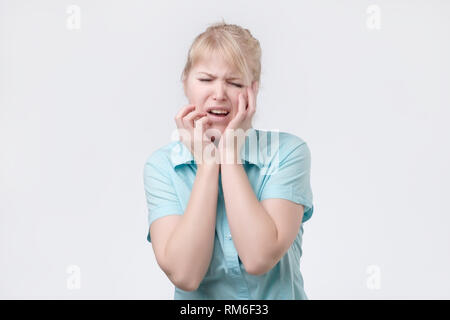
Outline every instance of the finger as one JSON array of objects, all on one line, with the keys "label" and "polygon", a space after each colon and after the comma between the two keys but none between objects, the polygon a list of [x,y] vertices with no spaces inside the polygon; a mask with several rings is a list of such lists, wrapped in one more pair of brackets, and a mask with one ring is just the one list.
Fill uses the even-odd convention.
[{"label": "finger", "polygon": [[236,129],[242,121],[242,120],[245,116],[245,99],[243,95],[243,93],[239,93],[238,96],[238,110],[236,114],[232,120],[230,122],[227,127],[231,129]]},{"label": "finger", "polygon": [[187,115],[190,112],[195,109],[195,105],[191,104],[189,104],[180,109],[181,110],[177,113],[176,118],[180,118],[181,119]]},{"label": "finger", "polygon": [[206,114],[205,116],[201,116],[198,120],[194,121],[195,128],[201,128],[202,130],[202,131],[208,126],[211,124],[210,119],[209,119]]},{"label": "finger", "polygon": [[190,128],[194,128],[194,121],[199,118],[202,117],[206,116],[206,113],[201,111],[197,111],[199,110],[192,112],[183,118],[183,122],[185,125],[186,126]]},{"label": "finger", "polygon": [[191,104],[183,107],[182,107],[175,117],[175,121],[177,124],[177,126],[182,126],[182,119],[190,112],[195,109],[195,105]]},{"label": "finger", "polygon": [[[203,140],[205,136],[208,140],[208,136],[207,134],[205,135],[210,128],[211,128],[213,123],[212,122],[206,115],[205,117],[201,118],[195,122],[195,124],[196,128],[193,130],[199,130],[199,132]],[[208,134],[211,134],[211,132],[208,132]],[[212,134],[215,135],[215,133]]]},{"label": "finger", "polygon": [[252,87],[249,86],[247,89],[248,95],[248,112],[251,116],[256,110],[256,99],[255,94],[252,88]]},{"label": "finger", "polygon": [[188,105],[184,107],[178,112],[178,113],[175,118],[175,121],[178,128],[184,128],[183,117],[190,112],[193,112],[191,111],[195,110],[195,105]]},{"label": "finger", "polygon": [[246,109],[246,105],[247,105],[245,97],[243,93],[240,93],[239,98],[239,102],[238,113],[241,118],[244,116]]}]

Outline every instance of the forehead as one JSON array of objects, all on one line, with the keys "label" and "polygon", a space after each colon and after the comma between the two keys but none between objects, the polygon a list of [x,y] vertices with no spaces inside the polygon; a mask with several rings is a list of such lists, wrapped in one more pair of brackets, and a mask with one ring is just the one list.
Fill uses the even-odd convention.
[{"label": "forehead", "polygon": [[211,55],[207,57],[201,57],[198,61],[193,68],[194,73],[199,73],[204,75],[206,74],[211,76],[229,78],[240,78],[240,73],[237,68],[223,58],[219,55],[215,54],[216,55]]}]

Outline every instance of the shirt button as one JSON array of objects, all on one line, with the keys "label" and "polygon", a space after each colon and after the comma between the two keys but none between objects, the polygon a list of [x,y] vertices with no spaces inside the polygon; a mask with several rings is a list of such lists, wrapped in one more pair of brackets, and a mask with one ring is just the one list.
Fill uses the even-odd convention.
[{"label": "shirt button", "polygon": [[231,234],[229,234],[225,237],[229,240],[233,239],[232,238]]}]

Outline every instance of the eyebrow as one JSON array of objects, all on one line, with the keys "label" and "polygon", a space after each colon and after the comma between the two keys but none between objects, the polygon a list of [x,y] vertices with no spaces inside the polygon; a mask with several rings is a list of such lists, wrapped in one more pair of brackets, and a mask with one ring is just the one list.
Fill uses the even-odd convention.
[{"label": "eyebrow", "polygon": [[[237,79],[241,79],[240,77],[232,75],[233,76],[226,78],[230,80]],[[202,73],[207,75],[211,77],[216,77],[216,76],[206,72],[199,72],[197,73]]]}]

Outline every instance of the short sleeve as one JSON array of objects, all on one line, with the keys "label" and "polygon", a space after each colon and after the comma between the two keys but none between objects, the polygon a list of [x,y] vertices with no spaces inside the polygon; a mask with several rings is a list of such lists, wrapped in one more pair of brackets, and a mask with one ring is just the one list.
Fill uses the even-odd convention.
[{"label": "short sleeve", "polygon": [[152,222],[161,217],[173,214],[183,214],[176,191],[168,174],[167,164],[160,160],[156,156],[150,156],[147,160],[144,167],[143,174],[144,186],[148,212],[148,229],[147,240],[151,243],[150,228]]},{"label": "short sleeve", "polygon": [[313,213],[314,208],[312,203],[313,197],[310,182],[310,177],[311,157],[309,149],[305,141],[292,147],[288,150],[278,164],[273,164],[273,166],[278,166],[278,168],[271,168],[272,174],[268,175],[266,182],[261,193],[260,200],[271,198],[281,198],[289,200],[304,206],[304,213],[302,222],[309,220]]}]

